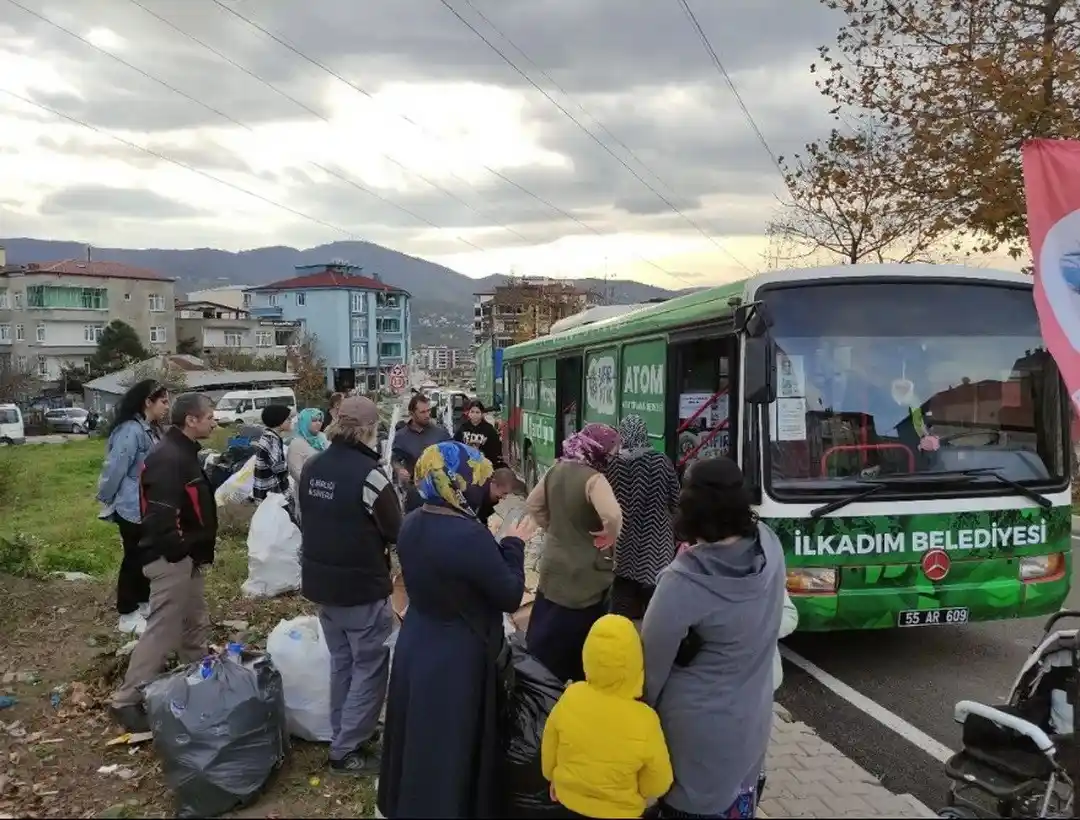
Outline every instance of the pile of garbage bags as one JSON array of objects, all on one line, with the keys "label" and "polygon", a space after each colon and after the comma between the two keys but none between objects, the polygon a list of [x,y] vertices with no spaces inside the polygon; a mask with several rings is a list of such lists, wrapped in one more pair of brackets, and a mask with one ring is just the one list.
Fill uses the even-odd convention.
[{"label": "pile of garbage bags", "polygon": [[300,530],[287,512],[288,499],[283,494],[271,493],[260,503],[251,520],[247,539],[249,571],[240,591],[247,597],[273,597],[299,589],[301,584],[300,552],[302,539]]},{"label": "pile of garbage bags", "polygon": [[151,682],[145,690],[145,706],[153,734],[154,748],[160,760],[166,783],[174,794],[177,817],[215,817],[251,803],[260,794],[272,774],[283,762],[289,747],[281,676],[266,655],[253,654],[234,658],[213,656]]},{"label": "pile of garbage bags", "polygon": [[505,723],[505,748],[500,783],[503,790],[503,811],[506,816],[518,818],[565,817],[565,809],[550,799],[549,784],[543,775],[541,765],[541,749],[543,732],[547,718],[564,689],[564,684],[526,651],[522,638],[519,633],[511,639],[513,674],[514,681],[508,717]]}]

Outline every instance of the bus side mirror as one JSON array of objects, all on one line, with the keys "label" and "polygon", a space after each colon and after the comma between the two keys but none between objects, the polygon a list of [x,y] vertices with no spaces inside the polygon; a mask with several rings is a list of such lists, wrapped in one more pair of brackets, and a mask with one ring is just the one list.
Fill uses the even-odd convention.
[{"label": "bus side mirror", "polygon": [[744,397],[746,402],[753,405],[768,405],[776,399],[776,364],[775,345],[770,334],[766,333],[758,336],[744,336]]}]

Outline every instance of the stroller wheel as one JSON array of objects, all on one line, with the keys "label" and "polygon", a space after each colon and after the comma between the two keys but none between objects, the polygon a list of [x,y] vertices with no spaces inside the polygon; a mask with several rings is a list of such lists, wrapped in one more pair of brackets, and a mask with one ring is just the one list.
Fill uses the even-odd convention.
[{"label": "stroller wheel", "polygon": [[979,817],[979,815],[972,811],[964,808],[956,807],[947,807],[940,810],[937,816],[940,818],[956,818],[966,820]]}]

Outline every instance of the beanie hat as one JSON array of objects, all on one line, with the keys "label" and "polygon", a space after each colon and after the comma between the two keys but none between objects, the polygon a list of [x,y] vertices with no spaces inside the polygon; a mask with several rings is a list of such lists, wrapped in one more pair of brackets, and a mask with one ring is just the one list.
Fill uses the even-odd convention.
[{"label": "beanie hat", "polygon": [[279,404],[272,404],[263,409],[261,416],[263,425],[268,428],[275,429],[285,424],[292,414],[290,406]]}]

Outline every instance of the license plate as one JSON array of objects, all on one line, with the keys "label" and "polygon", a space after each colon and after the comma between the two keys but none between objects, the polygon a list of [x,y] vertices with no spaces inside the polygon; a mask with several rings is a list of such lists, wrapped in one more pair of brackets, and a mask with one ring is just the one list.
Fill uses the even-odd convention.
[{"label": "license plate", "polygon": [[898,627],[911,627],[941,625],[954,625],[968,623],[969,608],[941,608],[939,609],[902,611],[898,615]]}]

